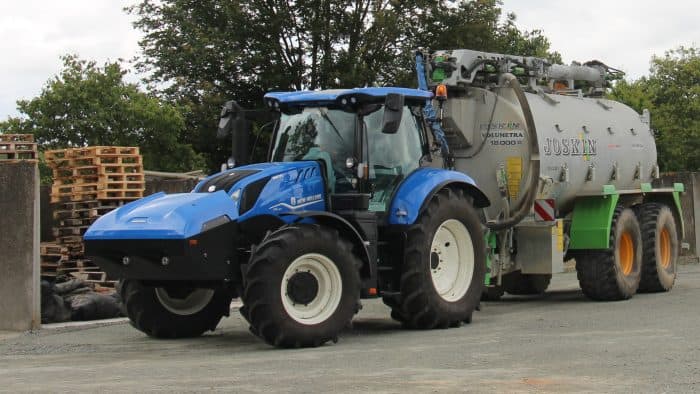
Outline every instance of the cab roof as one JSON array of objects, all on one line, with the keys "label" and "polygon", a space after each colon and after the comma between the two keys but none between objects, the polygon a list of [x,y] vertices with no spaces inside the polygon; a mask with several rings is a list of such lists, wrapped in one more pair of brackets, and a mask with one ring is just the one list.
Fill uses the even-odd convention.
[{"label": "cab roof", "polygon": [[359,102],[377,102],[382,101],[389,94],[400,94],[404,96],[406,101],[417,101],[422,102],[433,97],[432,92],[415,89],[396,87],[369,87],[365,88],[341,89],[314,91],[268,92],[264,97],[268,103],[276,101],[277,103],[289,106],[318,106],[340,102],[345,98],[349,100],[354,97]]}]

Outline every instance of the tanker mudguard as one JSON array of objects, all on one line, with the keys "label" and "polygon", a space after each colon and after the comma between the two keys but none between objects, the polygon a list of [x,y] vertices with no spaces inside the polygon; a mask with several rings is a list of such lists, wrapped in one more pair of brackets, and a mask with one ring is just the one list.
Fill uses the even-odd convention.
[{"label": "tanker mudguard", "polygon": [[410,225],[416,221],[421,211],[434,194],[446,186],[451,185],[461,188],[474,199],[474,206],[480,208],[489,206],[490,202],[486,195],[481,191],[472,178],[460,172],[434,168],[420,168],[412,173],[401,183],[392,201],[388,219],[388,223],[394,225]]}]

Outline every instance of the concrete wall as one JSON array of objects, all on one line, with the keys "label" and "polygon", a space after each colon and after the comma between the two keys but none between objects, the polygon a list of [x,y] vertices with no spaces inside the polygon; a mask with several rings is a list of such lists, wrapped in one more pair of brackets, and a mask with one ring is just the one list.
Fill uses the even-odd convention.
[{"label": "concrete wall", "polygon": [[189,179],[171,179],[165,180],[147,179],[146,184],[146,189],[144,195],[148,195],[163,191],[167,193],[183,193],[190,192],[198,182],[197,180]]},{"label": "concrete wall", "polygon": [[40,324],[39,247],[39,176],[36,164],[24,162],[16,163],[0,163],[0,330],[25,330],[38,328]]}]

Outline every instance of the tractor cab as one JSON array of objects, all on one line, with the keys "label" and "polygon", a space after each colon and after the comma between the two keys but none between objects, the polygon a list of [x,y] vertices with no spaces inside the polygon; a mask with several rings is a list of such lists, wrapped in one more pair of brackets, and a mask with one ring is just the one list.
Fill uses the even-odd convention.
[{"label": "tractor cab", "polygon": [[283,162],[313,160],[319,162],[323,168],[332,210],[367,210],[380,213],[386,212],[392,194],[405,177],[419,167],[429,154],[427,134],[423,126],[421,108],[432,95],[430,92],[401,88],[361,88],[354,89],[308,92],[269,93],[265,97],[266,104],[272,109],[279,112],[269,153],[269,162]]}]

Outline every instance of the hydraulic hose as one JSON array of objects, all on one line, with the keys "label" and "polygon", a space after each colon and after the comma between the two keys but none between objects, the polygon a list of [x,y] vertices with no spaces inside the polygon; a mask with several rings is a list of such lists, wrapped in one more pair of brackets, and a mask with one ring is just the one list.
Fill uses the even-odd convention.
[{"label": "hydraulic hose", "polygon": [[523,89],[516,77],[510,73],[506,73],[501,76],[499,83],[500,87],[512,87],[521,107],[526,124],[526,134],[529,144],[530,151],[529,170],[530,177],[525,196],[516,207],[513,207],[514,213],[510,215],[502,221],[495,221],[487,222],[486,226],[490,229],[495,231],[507,229],[517,224],[529,213],[537,194],[537,189],[539,182],[540,167],[539,146],[534,120],[529,103]]}]

